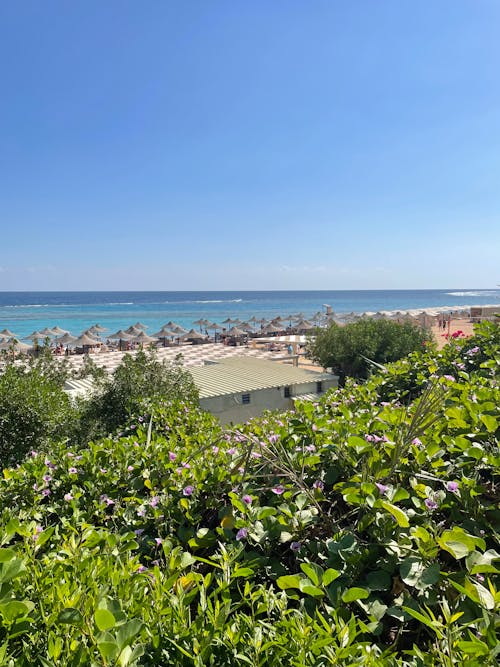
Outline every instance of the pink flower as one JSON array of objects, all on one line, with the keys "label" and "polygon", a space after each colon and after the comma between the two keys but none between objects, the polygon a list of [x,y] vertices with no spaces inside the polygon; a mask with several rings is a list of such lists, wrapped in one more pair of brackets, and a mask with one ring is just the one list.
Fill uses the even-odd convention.
[{"label": "pink flower", "polygon": [[431,511],[432,511],[438,507],[438,504],[433,500],[429,498],[426,498],[424,502],[425,506]]},{"label": "pink flower", "polygon": [[247,505],[250,505],[252,502],[252,498],[251,496],[247,494],[242,497],[243,502]]},{"label": "pink flower", "polygon": [[376,482],[375,485],[378,489],[380,494],[383,495],[385,495],[389,489],[389,487],[388,486],[381,483]]},{"label": "pink flower", "polygon": [[74,467],[70,467],[68,472],[70,473],[68,474],[78,474],[78,470]]},{"label": "pink flower", "polygon": [[64,496],[64,500],[67,502],[71,502],[69,501],[73,500],[73,497],[71,493],[66,493]]},{"label": "pink flower", "polygon": [[291,542],[290,547],[291,550],[295,552],[297,552],[301,549],[301,545],[302,546],[300,542],[294,541],[295,542]]},{"label": "pink flower", "polygon": [[131,465],[130,464],[127,468],[127,472],[128,471],[130,472],[134,470],[134,467]]},{"label": "pink flower", "polygon": [[183,495],[188,497],[192,495],[194,491],[194,487],[190,485],[187,485],[183,490]]},{"label": "pink flower", "polygon": [[155,496],[151,499],[150,503],[151,507],[156,508],[159,503],[160,499],[159,496]]},{"label": "pink flower", "polygon": [[169,454],[169,459],[170,461],[174,461],[177,457],[177,456],[174,452],[170,451]]},{"label": "pink flower", "polygon": [[271,491],[277,495],[279,495],[283,494],[285,490],[283,486],[281,485],[277,485],[277,486],[272,488]]},{"label": "pink flower", "polygon": [[163,543],[161,538],[157,537],[158,538],[155,538],[156,545],[159,546],[163,544],[161,543]]},{"label": "pink flower", "polygon": [[450,481],[445,484],[447,490],[453,493],[457,493],[458,491],[459,485],[457,482],[453,481]]},{"label": "pink flower", "polygon": [[412,444],[416,446],[421,446],[422,444],[421,440],[419,438],[415,438],[412,440]]},{"label": "pink flower", "polygon": [[322,491],[324,490],[324,484],[322,480],[316,480],[313,484],[313,488],[317,490]]}]

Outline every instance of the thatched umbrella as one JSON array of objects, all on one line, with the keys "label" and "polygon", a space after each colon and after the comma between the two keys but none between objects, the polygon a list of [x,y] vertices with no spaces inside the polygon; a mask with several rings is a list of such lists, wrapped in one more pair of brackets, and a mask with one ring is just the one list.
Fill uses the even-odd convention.
[{"label": "thatched umbrella", "polygon": [[81,346],[84,352],[86,347],[92,347],[99,344],[99,341],[95,339],[90,337],[89,335],[84,332],[75,340],[73,344],[76,348]]},{"label": "thatched umbrella", "polygon": [[167,337],[168,338],[175,338],[177,334],[173,331],[170,330],[165,327],[162,327],[159,331],[151,335],[158,339],[163,341],[162,342],[164,347],[165,347]]},{"label": "thatched umbrella", "polygon": [[209,322],[208,320],[201,318],[197,320],[192,323],[200,327],[200,331],[202,331],[202,327],[206,327]]},{"label": "thatched umbrella", "polygon": [[141,331],[141,333],[137,335],[137,336],[133,338],[133,342],[138,343],[142,346],[146,344],[147,345],[155,343],[159,342],[157,341],[159,340],[155,337],[150,336],[143,331]]},{"label": "thatched umbrella", "polygon": [[242,329],[235,326],[228,330],[227,334],[234,337],[238,337],[247,336],[247,332]]},{"label": "thatched umbrella", "polygon": [[133,336],[125,331],[121,329],[119,330],[113,334],[109,334],[106,338],[113,340],[119,340],[119,349],[121,352],[122,346],[122,341],[126,341],[131,339]]},{"label": "thatched umbrella", "polygon": [[293,328],[299,331],[303,331],[308,330],[316,328],[315,327],[312,323],[306,320],[301,319],[301,320],[296,323]]},{"label": "thatched umbrella", "polygon": [[180,338],[187,341],[192,340],[206,340],[207,337],[193,329],[190,330],[179,337]]},{"label": "thatched umbrella", "polygon": [[130,325],[125,331],[133,337],[137,336],[138,335],[142,332],[142,329],[134,327],[136,326],[134,325]]},{"label": "thatched umbrella", "polygon": [[16,335],[8,329],[6,328],[1,331],[0,330],[0,335],[4,336],[5,337],[16,338]]},{"label": "thatched umbrella", "polygon": [[78,338],[72,335],[68,332],[67,332],[62,335],[56,338],[55,342],[68,346],[73,344],[77,339]]},{"label": "thatched umbrella", "polygon": [[43,340],[46,336],[40,331],[35,331],[33,332],[27,336],[23,337],[26,339],[35,340],[35,339],[39,340]]},{"label": "thatched umbrella", "polygon": [[138,321],[133,325],[134,327],[140,329],[145,330],[149,327],[148,326]]},{"label": "thatched umbrella", "polygon": [[55,335],[59,336],[67,334],[69,334],[69,331],[63,329],[58,326],[54,326],[56,327],[53,327],[52,331]]},{"label": "thatched umbrella", "polygon": [[276,333],[281,332],[283,331],[283,327],[279,327],[271,323],[262,329],[262,333]]}]

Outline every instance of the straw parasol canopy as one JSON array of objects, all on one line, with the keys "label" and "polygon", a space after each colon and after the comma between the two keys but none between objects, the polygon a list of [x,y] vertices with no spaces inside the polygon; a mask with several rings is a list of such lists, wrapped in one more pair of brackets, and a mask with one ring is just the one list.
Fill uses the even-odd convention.
[{"label": "straw parasol canopy", "polygon": [[91,337],[86,333],[84,332],[74,341],[74,345],[77,346],[82,346],[82,347],[98,345],[101,342]]},{"label": "straw parasol canopy", "polygon": [[73,336],[68,332],[55,339],[56,342],[68,346],[73,344],[77,339],[77,337]]},{"label": "straw parasol canopy", "polygon": [[130,325],[125,331],[133,337],[137,336],[138,335],[142,332],[142,329],[134,327],[136,326],[134,325]]},{"label": "straw parasol canopy", "polygon": [[66,334],[69,334],[69,331],[63,329],[58,326],[54,326],[52,330],[53,333],[58,336]]},{"label": "straw parasol canopy", "polygon": [[[167,328],[173,330],[176,328],[182,328],[179,324],[172,321],[168,321],[165,325],[164,324],[162,328]],[[185,331],[184,328],[183,331]]]},{"label": "straw parasol canopy", "polygon": [[310,322],[306,320],[301,319],[301,320],[297,322],[294,326],[295,329],[300,330],[307,330],[315,328],[315,326]]},{"label": "straw parasol canopy", "polygon": [[32,340],[39,339],[37,340],[42,339],[45,337],[43,333],[40,331],[35,331],[33,332],[27,336],[23,337],[26,339]]},{"label": "straw parasol canopy", "polygon": [[190,330],[179,337],[183,339],[184,340],[206,340],[207,337],[193,329]]},{"label": "straw parasol canopy", "polygon": [[171,327],[171,329],[175,334],[177,336],[182,335],[188,333],[188,331],[179,325],[175,325]]},{"label": "straw parasol canopy", "polygon": [[55,335],[52,329],[50,329],[47,327],[46,327],[40,331],[41,334],[46,337],[49,336],[53,336]]},{"label": "straw parasol canopy", "polygon": [[149,327],[148,326],[138,321],[133,325],[134,327],[140,329],[145,330]]},{"label": "straw parasol canopy", "polygon": [[16,336],[14,333],[9,330],[9,329],[6,328],[1,331],[0,330],[0,335],[7,337],[15,338]]},{"label": "straw parasol canopy", "polygon": [[148,335],[148,334],[143,331],[141,331],[141,333],[137,335],[137,336],[133,338],[133,341],[142,345],[146,344],[146,345],[150,344],[157,343],[158,339],[157,337],[153,337]]},{"label": "straw parasol canopy", "polygon": [[159,331],[151,335],[157,338],[172,338],[176,336],[176,332],[173,331],[165,327],[162,327]]},{"label": "straw parasol canopy", "polygon": [[9,338],[11,339],[6,339],[0,342],[0,350],[8,351],[11,350],[18,352],[25,352],[30,349],[32,349],[31,345],[24,343],[20,341],[15,338]]},{"label": "straw parasol canopy", "polygon": [[200,327],[200,332],[202,328],[203,327],[207,327],[207,326],[209,323],[209,321],[205,319],[201,318],[197,320],[192,323]]},{"label": "straw parasol canopy", "polygon": [[99,324],[97,323],[91,327],[92,330],[96,332],[102,332],[107,331],[107,327],[103,327]]},{"label": "straw parasol canopy", "polygon": [[271,323],[262,329],[263,334],[264,333],[276,333],[284,331],[282,326],[278,326]]},{"label": "straw parasol canopy", "polygon": [[106,337],[112,340],[118,340],[116,339],[125,340],[130,340],[133,336],[125,331],[121,329],[119,330],[113,334],[110,334]]},{"label": "straw parasol canopy", "polygon": [[234,326],[230,329],[229,329],[227,333],[232,336],[236,337],[247,336],[247,332],[242,329],[235,326]]}]

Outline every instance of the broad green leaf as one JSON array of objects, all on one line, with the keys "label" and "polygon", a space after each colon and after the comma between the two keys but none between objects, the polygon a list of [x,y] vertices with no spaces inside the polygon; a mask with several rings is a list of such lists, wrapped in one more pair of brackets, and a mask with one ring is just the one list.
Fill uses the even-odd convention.
[{"label": "broad green leaf", "polygon": [[7,623],[11,623],[17,619],[26,617],[34,606],[33,603],[27,604],[23,602],[16,600],[11,600],[7,602],[0,603],[0,614],[4,619]]},{"label": "broad green leaf", "polygon": [[324,591],[319,588],[312,583],[308,578],[305,578],[300,580],[299,588],[302,592],[308,595],[315,597],[321,597],[324,595]]},{"label": "broad green leaf", "polygon": [[17,557],[16,556],[16,552],[14,550],[5,548],[0,548],[0,563],[4,563],[12,560]]},{"label": "broad green leaf", "polygon": [[396,506],[386,501],[382,500],[380,502],[381,506],[393,515],[397,522],[399,526],[404,528],[409,527],[409,521],[407,516],[403,510]]},{"label": "broad green leaf", "polygon": [[329,585],[332,581],[336,580],[340,575],[341,574],[339,571],[332,568],[328,568],[324,573],[323,576],[323,580],[322,582],[325,587]]},{"label": "broad green leaf", "polygon": [[306,574],[315,586],[317,586],[321,584],[323,573],[323,569],[315,563],[301,563],[300,567],[302,571]]},{"label": "broad green leaf", "polygon": [[83,617],[80,611],[75,608],[69,607],[64,609],[60,612],[58,617],[57,622],[61,624],[65,624],[79,626],[83,624]]},{"label": "broad green leaf", "polygon": [[98,649],[102,656],[106,661],[110,661],[115,660],[119,653],[119,648],[115,642],[111,641],[102,641],[97,643]]},{"label": "broad green leaf", "polygon": [[287,575],[279,577],[276,582],[279,588],[283,590],[290,588],[300,588],[300,583],[302,579],[301,575],[295,574],[297,575]]},{"label": "broad green leaf", "polygon": [[369,591],[363,588],[357,587],[352,587],[344,592],[342,596],[342,601],[346,603],[352,602],[358,600],[365,599],[369,597]]},{"label": "broad green leaf", "polygon": [[481,422],[485,425],[486,429],[491,433],[496,432],[498,428],[498,422],[496,418],[490,415],[481,415],[480,418]]},{"label": "broad green leaf", "polygon": [[114,627],[116,623],[116,620],[113,614],[107,609],[101,608],[102,609],[97,609],[94,615],[94,619],[97,626],[100,631],[105,631]]}]

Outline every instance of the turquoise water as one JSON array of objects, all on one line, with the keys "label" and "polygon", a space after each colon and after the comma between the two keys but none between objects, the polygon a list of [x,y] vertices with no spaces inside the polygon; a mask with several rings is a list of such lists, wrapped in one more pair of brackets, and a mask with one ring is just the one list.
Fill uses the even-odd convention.
[{"label": "turquoise water", "polygon": [[21,339],[33,331],[58,325],[76,335],[98,322],[111,333],[139,321],[148,326],[148,332],[153,333],[170,319],[187,328],[196,327],[193,321],[203,318],[220,323],[228,317],[246,320],[252,317],[271,319],[276,316],[303,313],[307,319],[319,311],[324,313],[329,304],[335,313],[414,309],[447,307],[450,311],[473,305],[500,304],[500,289],[442,289],[434,290],[281,291],[185,292],[0,292],[0,330],[8,328]]}]

